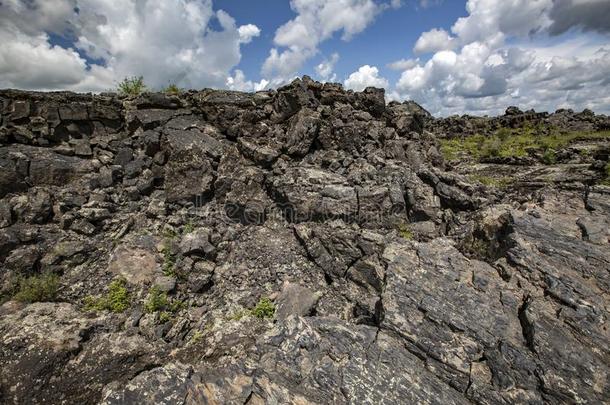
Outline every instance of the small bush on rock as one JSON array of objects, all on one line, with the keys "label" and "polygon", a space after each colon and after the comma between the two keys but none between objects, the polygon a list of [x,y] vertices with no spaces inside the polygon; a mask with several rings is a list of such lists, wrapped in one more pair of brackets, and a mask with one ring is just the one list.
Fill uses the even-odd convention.
[{"label": "small bush on rock", "polygon": [[496,136],[503,142],[504,142],[510,137],[511,133],[510,129],[506,128],[501,128],[496,132]]},{"label": "small bush on rock", "polygon": [[149,291],[148,297],[144,303],[144,310],[148,313],[152,313],[160,311],[160,319],[168,317],[164,313],[172,314],[177,312],[184,308],[185,304],[179,300],[171,300],[166,293],[162,291],[158,286],[154,285]]},{"label": "small bush on rock", "polygon": [[129,293],[126,287],[126,280],[121,278],[115,280],[109,285],[107,294],[105,296],[97,298],[89,296],[85,298],[85,309],[91,311],[100,311],[105,310],[117,313],[123,312],[130,307],[130,298]]},{"label": "small bush on rock", "polygon": [[183,90],[177,86],[178,85],[171,83],[173,84],[169,84],[163,91],[165,94],[170,95],[177,95],[181,94]]},{"label": "small bush on rock", "polygon": [[555,151],[552,149],[546,149],[543,154],[542,159],[544,163],[550,165],[555,164],[557,159]]},{"label": "small bush on rock", "polygon": [[52,273],[45,273],[47,274],[37,275],[26,278],[19,279],[17,282],[17,291],[13,298],[18,301],[27,303],[40,302],[50,302],[56,300],[57,292],[59,285],[59,276]]},{"label": "small bush on rock", "polygon": [[170,303],[166,293],[162,291],[159,287],[155,285],[150,290],[147,299],[144,304],[144,308],[146,312],[151,313],[158,311],[167,309],[169,307]]},{"label": "small bush on rock", "polygon": [[398,228],[398,232],[400,236],[404,239],[408,240],[412,240],[414,236],[413,233],[409,227],[408,224],[401,224]]},{"label": "small bush on rock", "polygon": [[256,317],[260,319],[269,318],[273,318],[275,311],[275,306],[269,298],[263,297],[259,301],[255,307],[251,310],[251,314]]},{"label": "small bush on rock", "polygon": [[138,96],[146,90],[146,86],[144,82],[143,76],[135,77],[128,77],[118,84],[118,91],[120,94],[133,97]]}]

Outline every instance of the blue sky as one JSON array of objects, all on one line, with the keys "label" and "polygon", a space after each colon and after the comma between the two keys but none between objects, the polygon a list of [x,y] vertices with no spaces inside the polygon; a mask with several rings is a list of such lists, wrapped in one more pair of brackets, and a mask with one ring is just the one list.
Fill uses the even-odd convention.
[{"label": "blue sky", "polygon": [[[466,0],[451,0],[437,5],[421,6],[418,1],[405,1],[403,7],[396,9],[389,9],[382,13],[367,29],[349,41],[343,41],[339,32],[321,45],[319,54],[305,64],[302,73],[315,76],[314,68],[322,59],[330,57],[336,51],[341,56],[335,70],[339,78],[345,78],[358,67],[366,64],[379,66],[391,81],[399,80],[400,72],[385,68],[387,64],[402,58],[413,58],[412,48],[421,33],[435,27],[450,27],[459,17],[466,16]],[[287,0],[255,0],[251,1],[235,0],[221,0],[215,2],[215,7],[226,11],[239,21],[255,24],[261,29],[261,37],[242,48],[242,60],[238,66],[250,78],[261,80],[260,68],[268,55],[269,50],[273,45],[275,30],[281,25],[295,16]]]},{"label": "blue sky", "polygon": [[469,113],[479,115],[500,113],[509,105],[546,110],[559,108],[590,109],[608,114],[610,109],[610,1],[603,0],[0,0],[0,87],[43,90],[110,91],[126,76],[142,75],[150,88],[159,89],[171,83],[187,88],[225,88],[243,91],[254,91],[277,87],[305,74],[318,80],[338,82],[357,92],[370,85],[385,88],[387,100],[415,100],[436,115]]}]

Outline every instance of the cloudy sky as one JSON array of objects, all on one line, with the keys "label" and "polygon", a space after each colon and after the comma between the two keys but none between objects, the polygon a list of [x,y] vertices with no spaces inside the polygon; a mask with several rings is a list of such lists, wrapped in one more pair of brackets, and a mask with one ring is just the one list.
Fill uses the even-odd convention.
[{"label": "cloudy sky", "polygon": [[340,82],[347,88],[361,90],[367,86],[385,87],[388,99],[415,99],[437,116],[457,113],[496,114],[510,105],[551,111],[557,108],[589,109],[610,114],[610,0],[139,0],[0,0],[0,88],[13,88],[47,90],[103,91],[115,88],[118,81],[127,76],[142,75],[150,88],[161,88],[171,83],[187,88],[215,87],[251,91],[277,87],[305,73],[320,81]]}]

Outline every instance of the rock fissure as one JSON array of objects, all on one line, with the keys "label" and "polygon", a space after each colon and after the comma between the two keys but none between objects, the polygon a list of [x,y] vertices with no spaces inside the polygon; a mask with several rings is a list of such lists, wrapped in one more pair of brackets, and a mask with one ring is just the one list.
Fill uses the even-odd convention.
[{"label": "rock fissure", "polygon": [[[147,93],[128,100],[114,94],[94,95],[0,91],[0,336],[0,362],[10,365],[0,375],[2,403],[334,403],[607,403],[608,376],[607,330],[610,257],[610,190],[602,176],[609,154],[607,116],[563,110],[544,115],[510,108],[504,116],[434,118],[415,102],[386,102],[382,90],[346,91],[338,84],[318,83],[306,77],[276,90],[250,94],[211,90],[185,92],[175,96]],[[33,389],[24,381],[39,381]]]}]

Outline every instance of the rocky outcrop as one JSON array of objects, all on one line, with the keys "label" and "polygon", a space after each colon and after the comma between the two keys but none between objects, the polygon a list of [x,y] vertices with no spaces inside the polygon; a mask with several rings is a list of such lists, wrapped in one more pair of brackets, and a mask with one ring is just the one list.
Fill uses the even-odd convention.
[{"label": "rocky outcrop", "polygon": [[[276,90],[250,94],[217,90],[191,91],[175,96],[148,93],[131,100],[114,94],[89,95],[0,91],[0,263],[0,403],[202,404],[213,403],[371,403],[486,404],[507,403],[609,403],[610,187],[599,179],[608,162],[608,138],[594,139],[595,156],[575,158],[575,144],[556,152],[565,158],[544,165],[535,159],[506,162],[444,161],[438,139],[517,127],[526,122],[545,128],[604,130],[609,118],[586,111],[542,114],[510,107],[503,117],[434,118],[415,102],[385,104],[383,91],[371,88],[356,93],[304,77]],[[509,186],[483,181],[483,175],[512,179]]]},{"label": "rocky outcrop", "polygon": [[513,106],[507,108],[504,115],[496,117],[479,117],[466,115],[460,116],[456,115],[444,118],[428,120],[428,129],[436,133],[439,137],[450,138],[465,135],[474,135],[478,133],[489,133],[502,128],[512,128],[535,127],[540,133],[549,133],[554,130],[591,132],[610,129],[610,117],[603,115],[596,115],[590,110],[586,109],[581,112],[576,112],[570,109],[559,109],[553,113],[537,112],[533,110],[523,111],[517,107]]}]

